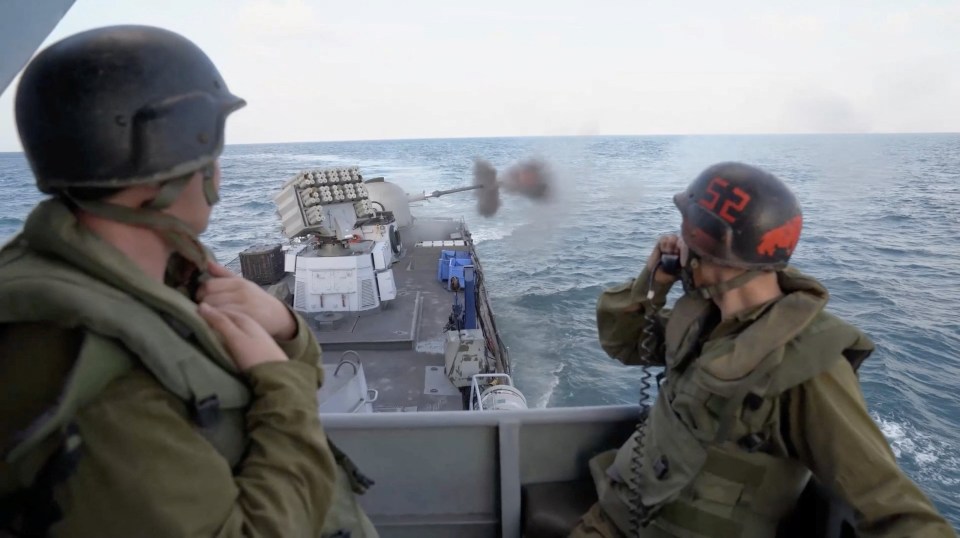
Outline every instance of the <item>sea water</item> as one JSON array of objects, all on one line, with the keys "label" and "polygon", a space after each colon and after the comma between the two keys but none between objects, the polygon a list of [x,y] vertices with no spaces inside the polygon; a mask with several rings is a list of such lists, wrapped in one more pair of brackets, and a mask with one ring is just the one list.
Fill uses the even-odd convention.
[{"label": "sea water", "polygon": [[[415,215],[465,217],[476,241],[499,328],[511,355],[515,380],[532,406],[549,407],[632,403],[638,401],[638,370],[608,359],[597,343],[593,308],[602,289],[637,275],[658,235],[677,231],[680,219],[671,199],[710,163],[735,159],[764,167],[783,178],[797,194],[804,211],[804,231],[792,261],[801,270],[817,278],[832,292],[828,309],[867,332],[878,348],[860,370],[861,385],[871,414],[889,441],[901,465],[956,526],[960,526],[960,211],[960,135],[793,135],[759,136],[578,137],[417,140],[241,145],[227,147],[223,156],[222,201],[204,238],[222,261],[231,259],[250,244],[282,239],[271,195],[298,170],[315,167],[359,165],[365,177],[384,176],[412,193],[469,185],[473,158],[484,158],[501,168],[525,157],[538,156],[548,161],[558,176],[548,203],[504,196],[502,209],[490,219],[478,216],[471,192],[415,204]],[[0,154],[0,242],[16,234],[30,208],[40,199],[22,154]]]}]

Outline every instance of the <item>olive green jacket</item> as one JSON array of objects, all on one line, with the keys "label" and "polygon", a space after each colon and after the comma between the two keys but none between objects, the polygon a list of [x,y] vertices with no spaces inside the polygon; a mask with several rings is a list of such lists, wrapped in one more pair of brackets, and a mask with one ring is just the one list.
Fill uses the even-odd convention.
[{"label": "olive green jacket", "polygon": [[[54,487],[54,499],[63,516],[49,529],[52,536],[319,536],[334,495],[336,466],[318,418],[316,392],[322,378],[319,347],[303,319],[297,317],[297,333],[292,341],[278,342],[290,361],[258,365],[240,376],[251,395],[244,414],[246,445],[236,461],[230,461],[200,432],[187,402],[164,386],[129,351],[134,367],[111,382],[72,418],[82,441],[80,457],[70,475]],[[87,339],[103,337],[73,323],[68,326],[47,323],[27,322],[0,324],[0,451],[6,452],[15,445],[26,428],[57,403],[61,389]],[[73,240],[91,246],[96,252],[108,252],[111,247],[76,225],[62,210],[46,203],[47,208]],[[5,460],[0,465],[0,476],[3,484],[15,483],[23,471]],[[3,301],[30,300],[8,286]],[[130,264],[115,269],[128,275],[137,269]],[[41,225],[28,219],[27,227]],[[142,327],[145,332],[159,327]]]},{"label": "olive green jacket", "polygon": [[[821,482],[845,499],[855,509],[858,531],[864,536],[956,536],[949,524],[938,514],[924,494],[899,469],[889,446],[868,413],[854,371],[856,364],[837,356],[830,367],[806,381],[785,391],[781,398],[781,406],[785,413],[778,438],[767,450],[774,456],[798,461],[812,471]],[[648,276],[646,271],[635,280],[603,292],[598,304],[597,317],[600,342],[606,353],[626,364],[644,364],[645,355],[638,346],[644,323]],[[706,348],[714,341],[735,336],[769,312],[769,305],[764,305],[719,323],[701,328],[701,340]],[[813,281],[789,269],[780,279],[802,279],[814,283],[806,292],[821,295],[826,301],[827,291]],[[653,303],[658,309],[665,304],[668,286],[656,286]],[[670,320],[670,312],[664,308],[657,313],[658,330]],[[663,356],[656,356],[654,363],[662,365]]]}]

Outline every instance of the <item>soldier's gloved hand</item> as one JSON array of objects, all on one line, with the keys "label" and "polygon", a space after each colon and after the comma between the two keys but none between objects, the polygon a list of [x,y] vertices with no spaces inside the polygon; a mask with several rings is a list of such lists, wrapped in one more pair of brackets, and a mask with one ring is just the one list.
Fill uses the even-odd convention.
[{"label": "soldier's gloved hand", "polygon": [[295,335],[297,326],[296,321],[291,313],[281,301],[268,293],[255,283],[232,273],[228,268],[211,261],[207,267],[211,277],[200,286],[196,295],[197,302],[220,308],[227,308],[244,313],[258,323],[269,335],[278,340],[291,340]]},{"label": "soldier's gloved hand", "polygon": [[259,323],[244,313],[230,308],[215,307],[205,303],[200,303],[198,307],[198,313],[220,337],[239,370],[245,371],[262,363],[288,361],[287,356],[274,340]]},{"label": "soldier's gloved hand", "polygon": [[[680,255],[680,237],[676,234],[667,234],[659,237],[658,241],[648,258],[646,266],[648,270],[654,271],[662,255]],[[662,284],[671,284],[678,280],[679,276],[669,274],[661,270],[657,270],[654,278],[657,283]]]}]

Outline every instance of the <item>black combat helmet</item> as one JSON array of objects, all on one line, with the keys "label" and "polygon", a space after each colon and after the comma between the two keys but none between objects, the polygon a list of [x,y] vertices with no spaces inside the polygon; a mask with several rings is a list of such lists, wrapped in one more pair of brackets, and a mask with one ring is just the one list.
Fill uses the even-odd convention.
[{"label": "black combat helmet", "polygon": [[134,184],[160,182],[211,166],[223,149],[225,116],[246,104],[244,100],[230,93],[212,61],[193,43],[177,33],[149,26],[113,26],[82,32],[55,43],[37,55],[24,72],[16,93],[16,119],[21,141],[41,191],[51,193],[78,187],[122,187]]},{"label": "black combat helmet", "polygon": [[685,191],[675,195],[674,200],[683,217],[681,236],[692,251],[706,261],[722,265],[749,269],[772,270],[785,267],[798,242],[802,226],[802,212],[796,197],[782,181],[773,175],[758,168],[740,163],[729,162],[713,165],[700,174]]}]

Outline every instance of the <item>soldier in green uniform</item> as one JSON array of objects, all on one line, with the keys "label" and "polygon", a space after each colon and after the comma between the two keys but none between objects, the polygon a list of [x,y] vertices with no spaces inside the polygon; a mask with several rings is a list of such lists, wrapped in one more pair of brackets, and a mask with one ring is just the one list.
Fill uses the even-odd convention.
[{"label": "soldier in green uniform", "polygon": [[[661,237],[638,278],[601,294],[596,314],[602,349],[625,364],[665,367],[656,402],[642,417],[636,432],[620,449],[598,455],[589,463],[600,500],[583,516],[571,536],[716,537],[772,537],[790,530],[782,526],[811,477],[852,506],[857,533],[865,536],[953,537],[953,529],[898,467],[889,446],[868,413],[856,379],[856,370],[874,346],[862,332],[825,311],[828,291],[814,279],[786,266],[800,236],[802,214],[794,194],[774,175],[741,163],[720,163],[707,169],[674,199],[682,215],[681,234]],[[679,278],[686,292],[670,310],[663,308],[668,290]],[[666,271],[665,255],[679,256],[680,270]]]},{"label": "soldier in green uniform", "polygon": [[319,348],[304,320],[278,300],[214,262],[198,239],[218,198],[225,118],[246,103],[229,92],[215,66],[198,47],[178,34],[151,27],[121,26],[87,31],[62,40],[37,55],[24,72],[16,96],[16,117],[22,144],[40,190],[51,195],[31,212],[22,231],[0,253],[0,534],[72,536],[298,536],[376,536],[349,488],[367,486],[340,452],[327,442],[318,418],[316,391],[322,380]]}]

